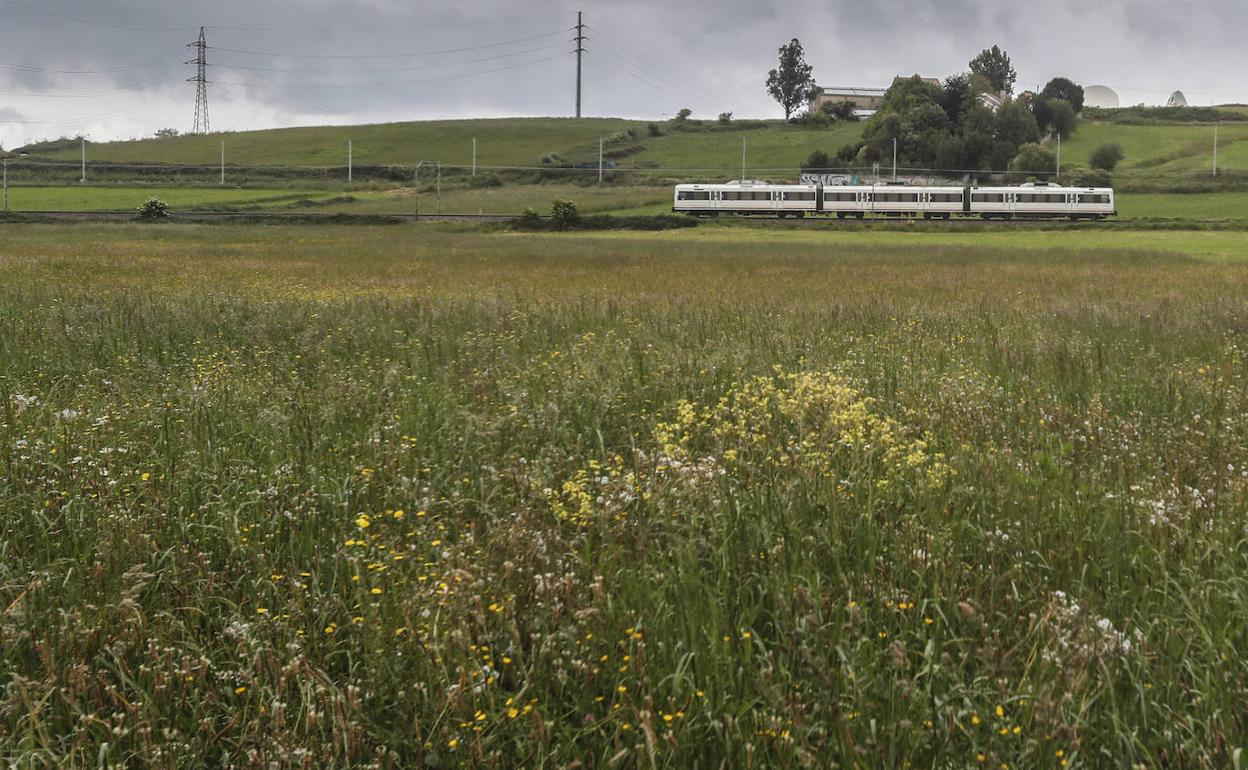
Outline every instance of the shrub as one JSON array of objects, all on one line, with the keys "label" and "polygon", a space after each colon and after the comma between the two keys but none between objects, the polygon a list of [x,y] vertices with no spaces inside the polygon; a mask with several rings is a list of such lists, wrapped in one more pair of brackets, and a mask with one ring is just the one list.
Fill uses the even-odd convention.
[{"label": "shrub", "polygon": [[169,214],[168,210],[168,206],[162,199],[155,197],[149,197],[143,204],[138,207],[136,218],[145,221],[157,221],[167,218]]},{"label": "shrub", "polygon": [[720,124],[728,125],[732,122],[733,114],[730,110],[726,112],[723,112],[718,115],[717,119]]},{"label": "shrub", "polygon": [[573,228],[579,224],[581,220],[580,214],[576,204],[572,201],[565,199],[555,199],[552,203],[552,222],[556,229],[565,230]]},{"label": "shrub", "polygon": [[520,228],[528,230],[540,229],[544,223],[543,223],[539,214],[535,209],[527,207],[516,223]]},{"label": "shrub", "polygon": [[1124,153],[1120,145],[1113,143],[1108,143],[1100,146],[1093,153],[1090,159],[1090,164],[1092,168],[1108,172],[1113,172],[1118,164],[1124,157]]},{"label": "shrub", "polygon": [[661,127],[656,123],[650,123],[647,127],[648,132],[649,136],[654,137],[658,137],[663,135]]},{"label": "shrub", "polygon": [[831,168],[831,161],[827,153],[821,150],[816,150],[810,154],[806,160],[801,165],[802,171],[819,170],[825,170]]},{"label": "shrub", "polygon": [[1041,145],[1032,143],[1024,145],[1010,165],[1011,172],[1041,175],[1050,175],[1056,170],[1056,159],[1054,153]]},{"label": "shrub", "polygon": [[681,109],[676,113],[675,120],[678,122],[682,122],[688,119],[692,114],[692,110],[686,107]]}]

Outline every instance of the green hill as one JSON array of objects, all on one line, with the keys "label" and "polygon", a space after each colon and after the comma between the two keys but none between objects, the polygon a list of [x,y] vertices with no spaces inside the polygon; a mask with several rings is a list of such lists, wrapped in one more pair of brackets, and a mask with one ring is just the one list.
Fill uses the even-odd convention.
[{"label": "green hill", "polygon": [[[607,155],[621,166],[681,170],[735,171],[740,165],[742,135],[746,137],[749,168],[791,170],[816,149],[831,153],[860,137],[861,124],[838,124],[829,129],[812,129],[776,121],[741,121],[726,125],[694,120],[683,126],[661,123],[662,136],[651,136],[648,122],[622,119],[518,118],[415,122],[356,126],[293,128],[94,144],[88,146],[89,162],[212,165],[219,161],[220,141],[226,142],[227,164],[251,166],[338,166],[346,164],[347,142],[352,141],[356,165],[410,165],[418,159],[452,165],[471,164],[473,137],[477,138],[477,160],[481,166],[537,166],[546,161],[591,163],[596,160],[599,137],[607,137]],[[1097,146],[1114,141],[1123,147],[1126,157],[1120,169],[1124,174],[1196,172],[1211,169],[1213,128],[1210,124],[1132,125],[1102,121],[1083,121],[1076,135],[1063,142],[1063,161],[1083,166]],[[1225,171],[1248,170],[1248,123],[1229,123],[1220,126],[1220,167]],[[80,158],[79,146],[70,140],[26,147],[32,159],[73,162]]]}]

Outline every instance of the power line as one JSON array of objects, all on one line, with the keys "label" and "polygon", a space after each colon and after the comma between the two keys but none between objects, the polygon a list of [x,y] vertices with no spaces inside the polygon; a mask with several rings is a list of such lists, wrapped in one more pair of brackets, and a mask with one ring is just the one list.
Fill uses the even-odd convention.
[{"label": "power line", "polygon": [[6,4],[21,8],[31,12],[88,25],[119,30],[139,32],[156,32],[161,33],[184,32],[195,28],[189,27],[152,28],[137,27],[97,21],[81,17],[54,11],[14,0],[0,0]]},{"label": "power line", "polygon": [[35,98],[74,99],[86,99],[132,92],[145,91],[154,86],[169,82],[179,77],[175,75],[169,75],[140,83],[122,85],[112,89],[82,93],[58,93],[38,92],[4,89],[0,89],[0,94],[14,96],[23,96]]},{"label": "power line", "polygon": [[121,72],[137,70],[165,62],[181,54],[183,50],[179,48],[158,57],[134,64],[94,70],[59,70],[20,64],[0,63],[0,70],[55,75],[86,75],[115,74]]},{"label": "power line", "polygon": [[344,27],[340,26],[320,28],[308,27],[261,27],[208,25],[207,29],[222,31],[299,33],[335,33],[417,31],[437,29],[467,28],[515,24],[534,20],[564,17],[565,13],[549,13],[505,18],[496,18],[474,22],[457,22],[403,26],[391,25],[375,27]]},{"label": "power line", "polygon": [[[604,70],[617,72],[635,80],[645,86],[652,92],[660,97],[671,100],[677,103],[688,101],[689,97],[648,78],[644,75],[635,72],[625,64],[617,59],[615,63],[604,57],[605,51],[591,52],[590,62],[602,66]],[[699,99],[703,106],[709,106],[709,103]]]},{"label": "power line", "polygon": [[590,27],[596,34],[600,42],[621,59],[632,64],[637,70],[650,76],[656,80],[663,83],[696,99],[703,98],[709,99],[713,96],[704,91],[691,89],[679,82],[673,81],[658,73],[648,68],[648,63],[630,52],[627,45],[615,42],[611,37],[598,28]]},{"label": "power line", "polygon": [[[492,56],[449,62],[444,62],[414,66],[358,69],[313,69],[301,68],[296,71],[301,74],[334,74],[338,75],[359,74],[379,74],[403,72],[417,72],[463,65],[497,60],[565,47],[566,43],[562,41],[546,45]],[[227,69],[252,72],[291,73],[291,68],[271,67],[237,66],[225,65]]]},{"label": "power line", "polygon": [[[478,71],[411,80],[364,83],[301,85],[282,85],[271,83],[274,87],[290,90],[354,89],[360,88],[411,85],[456,79],[512,70],[564,58],[570,54],[561,53],[553,56],[549,56],[530,61],[520,62]],[[248,85],[239,83],[231,83],[227,81],[211,81],[215,83],[222,83],[226,85]]]},{"label": "power line", "polygon": [[456,53],[510,46],[565,34],[570,30],[563,29],[556,31],[507,41],[450,49],[392,54],[304,54],[258,51],[243,49],[213,47],[214,50],[238,54],[281,58],[308,59],[356,60],[363,59],[396,59]]}]

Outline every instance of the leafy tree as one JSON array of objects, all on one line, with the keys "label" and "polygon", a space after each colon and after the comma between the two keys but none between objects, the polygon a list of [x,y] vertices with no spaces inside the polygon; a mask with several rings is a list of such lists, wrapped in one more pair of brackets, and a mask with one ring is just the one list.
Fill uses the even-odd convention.
[{"label": "leafy tree", "polygon": [[1109,172],[1113,172],[1118,164],[1124,157],[1124,153],[1122,147],[1115,143],[1110,143],[1099,146],[1092,154],[1090,160],[1090,166],[1094,169]]},{"label": "leafy tree", "polygon": [[[965,168],[972,169],[994,168],[991,162],[997,126],[997,117],[990,108],[976,100],[963,117],[961,131],[964,143]],[[1010,152],[1005,163],[1014,153]],[[994,167],[1001,168],[1003,164]]]},{"label": "leafy tree", "polygon": [[857,160],[861,146],[859,145],[849,144],[841,147],[838,151],[835,159],[838,163],[846,165],[852,164]]},{"label": "leafy tree", "polygon": [[173,138],[179,136],[180,132],[175,128],[163,128],[156,131],[154,135],[157,138]]},{"label": "leafy tree", "polygon": [[136,214],[136,218],[143,221],[158,221],[166,219],[169,215],[168,206],[162,199],[155,197],[149,197],[142,205],[138,207]]},{"label": "leafy tree", "polygon": [[843,121],[850,122],[858,120],[856,113],[856,106],[852,101],[844,100],[846,101],[824,103],[819,110],[835,121]]},{"label": "leafy tree", "polygon": [[1070,137],[1076,131],[1078,124],[1078,118],[1075,110],[1069,102],[1059,99],[1048,101],[1050,113],[1049,127],[1054,133],[1064,137]]},{"label": "leafy tree", "polygon": [[802,171],[815,170],[825,170],[831,168],[831,161],[827,153],[821,150],[815,150],[801,165]]},{"label": "leafy tree", "polygon": [[942,93],[940,97],[940,105],[945,111],[951,123],[958,124],[975,101],[975,96],[972,92],[971,77],[966,72],[949,77],[944,81]]},{"label": "leafy tree", "polygon": [[731,123],[733,118],[733,114],[730,110],[726,112],[723,112],[718,115],[717,119],[720,124],[727,125]]},{"label": "leafy tree", "polygon": [[1017,173],[1040,175],[1052,174],[1056,168],[1056,158],[1053,152],[1039,144],[1031,143],[1023,146],[1010,165],[1010,171]]},{"label": "leafy tree", "polygon": [[1079,113],[1083,111],[1085,97],[1083,87],[1064,77],[1053,78],[1045,87],[1040,94],[1045,100],[1063,100],[1070,103],[1075,113]]},{"label": "leafy tree", "polygon": [[675,121],[679,122],[683,122],[689,118],[692,114],[692,110],[686,107],[681,109],[676,113],[675,117]]},{"label": "leafy tree", "polygon": [[1025,144],[1038,142],[1041,133],[1035,117],[1023,101],[1010,99],[1006,101],[999,109],[997,113],[997,127],[996,136],[998,140],[1011,143],[1015,149]]},{"label": "leafy tree", "polygon": [[1006,52],[995,45],[990,49],[986,49],[971,61],[969,65],[972,72],[984,76],[991,84],[994,92],[1012,92],[1013,86],[1017,78],[1017,74],[1011,63],[1010,58]]},{"label": "leafy tree", "polygon": [[786,122],[796,109],[807,100],[815,85],[812,74],[813,68],[806,63],[802,46],[799,40],[795,38],[779,49],[779,62],[777,68],[770,70],[766,83],[767,91],[784,109]]},{"label": "leafy tree", "polygon": [[560,231],[575,228],[582,220],[577,206],[573,201],[565,199],[555,199],[552,203],[552,224]]}]

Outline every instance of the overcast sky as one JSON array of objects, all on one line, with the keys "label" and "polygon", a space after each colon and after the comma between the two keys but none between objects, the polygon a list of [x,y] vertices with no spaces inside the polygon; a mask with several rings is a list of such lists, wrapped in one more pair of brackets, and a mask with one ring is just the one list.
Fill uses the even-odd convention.
[{"label": "overcast sky", "polygon": [[775,117],[781,113],[762,87],[779,45],[796,36],[802,40],[818,81],[824,85],[882,86],[899,73],[943,77],[966,68],[967,61],[982,48],[998,43],[1011,54],[1023,90],[1059,75],[1116,88],[1124,104],[1164,102],[1171,90],[1182,89],[1192,104],[1248,102],[1248,49],[1241,38],[1248,25],[1248,2],[1227,0],[1037,0],[1027,3],[974,0],[831,0],[804,3],[733,0],[637,0],[569,3],[529,0],[215,0],[0,0],[0,144],[9,148],[40,138],[85,133],[94,140],[147,136],[164,126],[190,130],[194,103],[190,43],[201,25],[208,26],[211,126],[216,130],[464,117],[569,115],[573,112],[575,68],[571,29],[580,8],[588,25],[584,77],[585,115],[659,118],[687,105],[700,117],[730,110],[740,117]]}]

